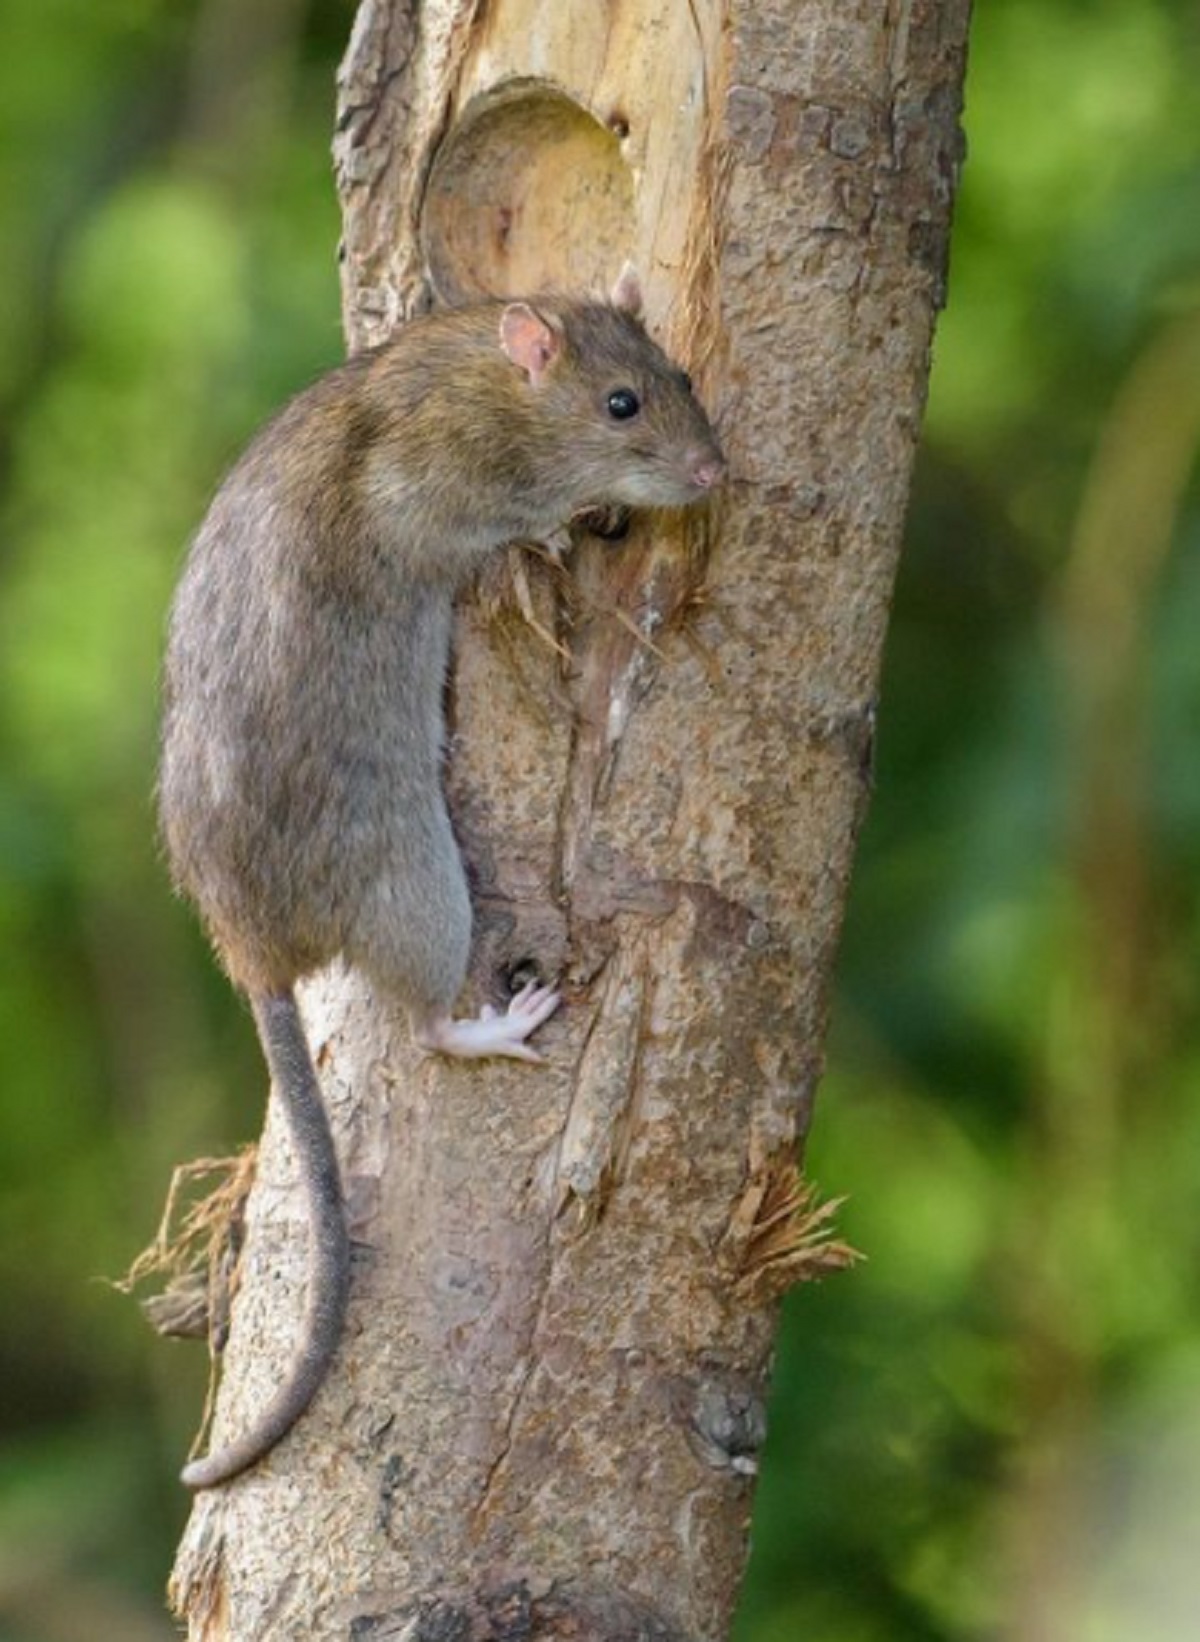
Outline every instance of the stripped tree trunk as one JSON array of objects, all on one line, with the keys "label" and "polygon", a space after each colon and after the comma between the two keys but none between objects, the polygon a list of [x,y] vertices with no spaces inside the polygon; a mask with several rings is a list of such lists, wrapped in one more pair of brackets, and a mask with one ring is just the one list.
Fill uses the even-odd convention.
[{"label": "stripped tree trunk", "polygon": [[[332,1380],[294,1433],[257,1472],[198,1500],[177,1563],[172,1595],[194,1638],[724,1637],[741,1575],[778,1292],[837,1256],[808,1237],[794,1161],[808,1122],[851,855],[867,792],[881,648],[946,256],[969,0],[363,0],[342,72],[336,156],[345,212],[345,317],[352,347],[377,340],[432,299],[609,285],[628,256],[643,274],[650,324],[716,414],[735,477],[716,515],[639,518],[620,544],[579,533],[564,561],[516,548],[461,609],[448,781],[477,904],[476,1003],[530,970],[565,977],[569,1004],[542,1034],[546,1068],[419,1062],[395,1006],[340,971],[309,987],[304,1004],[339,1143],[356,1247],[351,1322]],[[303,1209],[281,1125],[271,1118],[263,1145],[217,1428],[236,1431],[266,1399],[301,1311]]]}]

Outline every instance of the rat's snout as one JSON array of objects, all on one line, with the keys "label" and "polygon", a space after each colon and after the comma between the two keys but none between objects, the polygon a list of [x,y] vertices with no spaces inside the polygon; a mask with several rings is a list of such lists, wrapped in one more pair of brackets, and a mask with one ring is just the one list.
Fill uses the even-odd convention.
[{"label": "rat's snout", "polygon": [[726,471],[726,464],[720,453],[710,447],[690,451],[685,461],[689,480],[700,489],[707,490],[715,488],[724,478]]}]

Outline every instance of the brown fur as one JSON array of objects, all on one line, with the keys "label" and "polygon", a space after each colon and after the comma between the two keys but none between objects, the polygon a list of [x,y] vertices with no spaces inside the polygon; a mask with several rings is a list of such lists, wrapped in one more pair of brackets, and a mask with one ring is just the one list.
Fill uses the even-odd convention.
[{"label": "brown fur", "polygon": [[[710,427],[680,375],[629,313],[606,305],[557,302],[539,305],[566,338],[562,359],[535,390],[497,345],[500,303],[453,311],[415,321],[384,347],[331,372],[295,399],[260,433],[223,484],[197,536],[174,604],[166,668],[166,717],[159,793],[163,828],[177,884],[197,904],[233,981],[249,993],[280,990],[343,952],[411,1006],[449,1008],[465,974],[470,918],[466,889],[440,790],[441,703],[454,589],[483,554],[511,538],[544,534],[588,503],[683,504],[700,494],[683,476],[687,452],[716,446]],[[641,416],[617,423],[604,412],[607,392],[628,384],[643,398]]]}]

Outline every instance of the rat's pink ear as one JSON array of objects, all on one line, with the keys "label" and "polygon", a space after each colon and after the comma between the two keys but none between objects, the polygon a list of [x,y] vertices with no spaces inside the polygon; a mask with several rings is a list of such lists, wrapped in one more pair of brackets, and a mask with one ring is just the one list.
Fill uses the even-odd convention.
[{"label": "rat's pink ear", "polygon": [[542,376],[562,350],[562,336],[548,321],[527,303],[515,301],[504,308],[500,321],[500,339],[503,350],[510,361],[525,371],[533,385],[537,386]]},{"label": "rat's pink ear", "polygon": [[635,317],[640,317],[643,309],[643,295],[640,278],[633,262],[626,260],[613,287],[610,299],[613,306],[628,312]]}]

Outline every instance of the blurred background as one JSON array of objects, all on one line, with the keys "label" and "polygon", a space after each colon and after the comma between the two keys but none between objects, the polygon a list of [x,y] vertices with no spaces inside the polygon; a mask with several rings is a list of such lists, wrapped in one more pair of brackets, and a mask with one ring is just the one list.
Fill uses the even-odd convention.
[{"label": "blurred background", "polygon": [[[877,790],[854,885],[809,1171],[826,1191],[850,1194],[839,1225],[868,1263],[789,1299],[738,1642],[1165,1642],[1200,1636],[1200,1033],[1197,1029],[1200,670],[1200,15],[1184,0],[980,0],[968,84],[969,156],[884,683]],[[0,1642],[164,1642],[162,1589],[187,1503],[174,1479],[204,1392],[202,1350],[154,1340],[133,1306],[104,1286],[149,1238],[172,1165],[252,1135],[264,1085],[252,1036],[156,862],[150,801],[161,623],[183,546],[218,476],[263,414],[341,353],[335,261],[338,219],[327,159],[335,66],[350,32],[350,0],[0,0],[0,229],[6,254],[0,334],[0,888]]]}]

